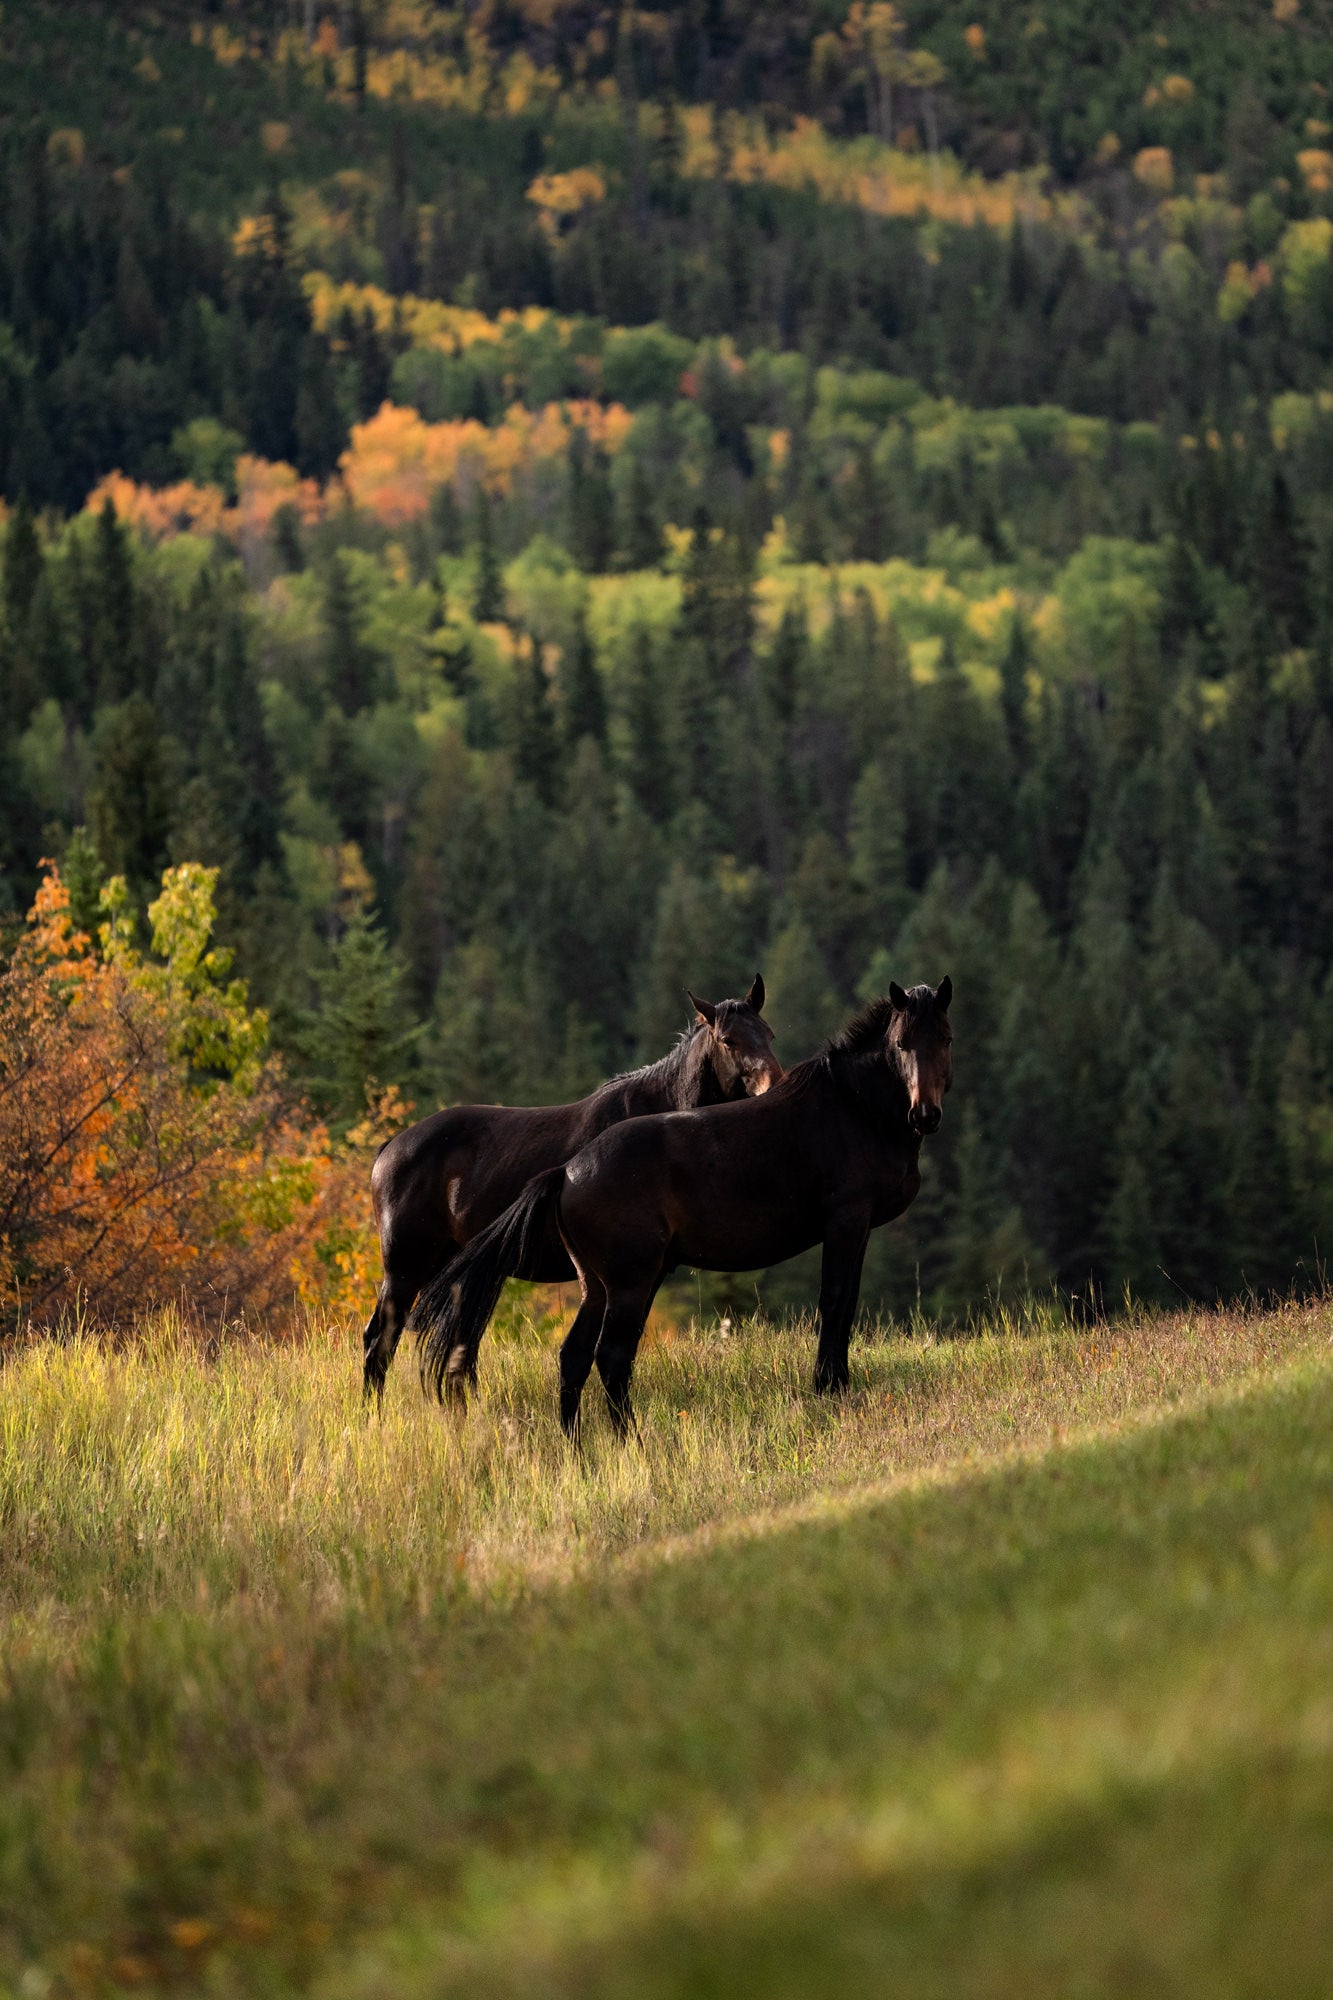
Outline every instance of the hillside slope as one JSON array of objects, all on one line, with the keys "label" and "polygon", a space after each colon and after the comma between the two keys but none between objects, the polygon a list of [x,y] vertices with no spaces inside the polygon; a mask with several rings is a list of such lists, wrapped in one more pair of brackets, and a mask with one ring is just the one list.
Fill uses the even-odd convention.
[{"label": "hillside slope", "polygon": [[1328,1308],[1323,1306],[1273,1317],[1144,1322],[1116,1333],[1014,1327],[965,1344],[867,1343],[845,1408],[813,1407],[793,1377],[809,1363],[788,1332],[758,1327],[655,1349],[644,1366],[644,1449],[622,1454],[595,1429],[587,1465],[573,1465],[554,1430],[548,1348],[530,1337],[487,1353],[485,1398],[459,1433],[405,1393],[380,1428],[357,1420],[348,1358],[335,1348],[225,1350],[206,1363],[168,1332],[120,1355],[38,1346],[9,1369],[0,1491],[6,1629],[0,1735],[9,1776],[0,1806],[0,1979],[58,1975],[96,1990],[375,1994],[864,1991],[868,1976],[904,1994],[1317,1991],[1331,1942],[1328,1815],[1333,1393]]}]

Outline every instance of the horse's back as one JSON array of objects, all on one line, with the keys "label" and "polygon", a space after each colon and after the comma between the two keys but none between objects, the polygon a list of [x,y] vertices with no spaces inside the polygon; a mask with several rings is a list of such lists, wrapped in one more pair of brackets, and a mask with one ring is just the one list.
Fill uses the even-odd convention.
[{"label": "horse's back", "polygon": [[567,1162],[560,1209],[562,1231],[575,1254],[582,1248],[597,1265],[639,1259],[659,1250],[669,1262],[723,1269],[747,1268],[776,1260],[820,1239],[823,1217],[791,1148],[790,1121],[774,1117],[762,1098],[687,1112],[674,1112],[631,1119],[596,1138]]}]

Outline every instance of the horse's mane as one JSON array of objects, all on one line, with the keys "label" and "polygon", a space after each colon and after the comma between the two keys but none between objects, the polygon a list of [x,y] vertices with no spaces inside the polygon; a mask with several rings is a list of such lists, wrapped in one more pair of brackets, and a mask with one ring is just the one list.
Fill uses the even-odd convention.
[{"label": "horse's mane", "polygon": [[702,1030],[704,1024],[696,1022],[679,1031],[671,1047],[659,1058],[652,1062],[616,1074],[604,1081],[591,1095],[596,1097],[630,1083],[665,1080],[679,1064],[687,1048]]},{"label": "horse's mane", "polygon": [[[872,1000],[839,1030],[826,1045],[825,1053],[855,1055],[877,1051],[883,1043],[895,1011],[893,1000],[886,995]],[[934,1001],[934,991],[927,985],[918,985],[906,990],[909,1016],[915,1020],[925,1014]]]},{"label": "horse's mane", "polygon": [[894,1012],[893,1002],[886,995],[871,1001],[847,1022],[830,1040],[826,1047],[826,1053],[857,1055],[871,1052],[881,1047]]}]

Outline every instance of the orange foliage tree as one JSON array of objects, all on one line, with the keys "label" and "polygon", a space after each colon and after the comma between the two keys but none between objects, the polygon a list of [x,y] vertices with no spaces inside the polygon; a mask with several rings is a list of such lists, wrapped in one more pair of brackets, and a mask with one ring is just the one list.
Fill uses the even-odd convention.
[{"label": "orange foliage tree", "polygon": [[229,979],[229,955],[209,948],[216,872],[191,863],[168,871],[149,913],[151,948],[140,950],[123,882],[109,884],[97,941],[75,928],[60,872],[49,863],[23,933],[0,979],[0,1325],[43,1323],[76,1306],[105,1322],[174,1299],[209,1321],[245,1310],[286,1315],[297,1303],[343,1305],[370,1287],[372,1254],[365,1180],[367,1128],[336,1152],[321,1128],[303,1123],[267,1050],[267,1018],[249,1008],[243,983]]}]

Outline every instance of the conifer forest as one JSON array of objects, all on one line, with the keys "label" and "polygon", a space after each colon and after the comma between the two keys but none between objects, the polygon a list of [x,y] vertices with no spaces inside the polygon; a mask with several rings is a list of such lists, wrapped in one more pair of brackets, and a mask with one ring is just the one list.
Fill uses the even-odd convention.
[{"label": "conifer forest", "polygon": [[[991,1300],[1051,1291],[1104,1305],[1263,1296],[1317,1279],[1333,1230],[1333,15],[1329,0],[1171,7],[1027,0],[658,0],[156,0],[32,0],[0,11],[0,947],[20,960],[35,898],[60,949],[172,967],[170,1049],[205,992],[223,1039],[188,1060],[261,1104],[267,1125],[318,1122],[326,1162],[373,1122],[463,1101],[559,1102],[665,1050],[690,1017],[684,992],[738,996],[762,970],[782,1061],[797,1062],[889,981],[954,979],[957,1083],[917,1206],[873,1244],[864,1293],[871,1308],[965,1319]],[[809,1302],[816,1278],[809,1262],[687,1289],[720,1308]],[[37,1212],[0,1219],[15,1283],[41,1264]],[[188,950],[167,921],[188,883],[209,883],[213,970],[197,905]],[[23,1023],[0,1007],[0,1048],[18,1047]]]}]

